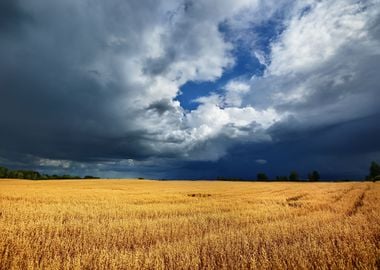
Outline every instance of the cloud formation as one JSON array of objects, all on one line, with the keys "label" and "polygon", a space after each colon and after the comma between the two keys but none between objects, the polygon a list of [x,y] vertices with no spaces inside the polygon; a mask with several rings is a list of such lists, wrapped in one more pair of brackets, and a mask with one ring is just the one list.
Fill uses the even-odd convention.
[{"label": "cloud formation", "polygon": [[[322,146],[339,140],[340,131],[357,139],[357,122],[362,123],[361,129],[372,135],[376,122],[376,115],[380,114],[378,103],[379,83],[378,74],[380,55],[379,0],[361,1],[348,0],[326,1],[261,1],[255,0],[189,1],[87,1],[5,0],[0,5],[0,116],[0,125],[5,132],[0,132],[0,155],[5,163],[14,164],[20,163],[50,169],[74,169],[78,171],[130,171],[166,175],[162,171],[171,169],[184,172],[187,164],[198,162],[221,164],[238,152],[253,163],[267,166],[274,158],[263,156],[260,149],[281,149],[283,143],[299,149],[311,141]],[[223,86],[208,92],[194,100],[198,106],[190,111],[178,101],[182,86],[189,82],[216,82],[223,81]],[[223,79],[227,72],[233,72],[238,65],[240,51],[247,52],[260,66],[262,73],[253,72]],[[345,146],[360,150],[367,159],[380,157],[380,147],[374,142],[374,149],[368,150],[357,141],[346,142]],[[315,148],[304,158],[315,164]],[[342,147],[330,152],[337,157],[343,153]],[[264,164],[256,160],[269,160]]]}]

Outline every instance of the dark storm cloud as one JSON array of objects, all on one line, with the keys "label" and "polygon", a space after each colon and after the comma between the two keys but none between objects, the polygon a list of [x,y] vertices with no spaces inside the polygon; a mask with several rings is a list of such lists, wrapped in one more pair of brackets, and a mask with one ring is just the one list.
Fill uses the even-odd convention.
[{"label": "dark storm cloud", "polygon": [[[104,82],[102,76],[109,76],[101,71],[90,69],[91,62],[108,50],[128,50],[125,47],[121,49],[107,44],[106,31],[117,36],[122,27],[135,27],[131,33],[140,31],[149,19],[137,19],[141,17],[151,17],[148,10],[139,8],[137,1],[130,1],[126,4],[116,2],[104,8],[104,12],[96,12],[96,8],[103,9],[101,2],[94,2],[92,8],[87,10],[79,4],[50,3],[42,1],[27,2],[9,1],[2,1],[0,5],[0,27],[8,32],[17,30],[22,23],[26,29],[16,38],[4,40],[0,45],[0,89],[1,93],[0,104],[0,125],[2,129],[0,136],[0,147],[3,151],[28,154],[50,158],[77,160],[86,160],[113,157],[129,157],[140,158],[148,154],[138,138],[140,134],[125,129],[120,113],[115,109],[125,87],[118,80],[120,74],[113,70],[109,70],[111,78]],[[135,12],[135,18],[124,19],[123,11],[131,9]],[[128,26],[119,26],[123,22]],[[34,17],[33,21],[28,19]]]},{"label": "dark storm cloud", "polygon": [[0,2],[0,34],[9,34],[18,30],[23,25],[21,24],[27,23],[32,21],[32,17],[27,13],[23,10],[18,0],[4,0]]},{"label": "dark storm cloud", "polygon": [[376,124],[380,116],[380,113],[369,116],[353,120],[338,123],[324,126],[306,126],[305,124],[298,122],[294,119],[290,118],[271,127],[269,131],[275,142],[279,142],[283,143],[290,142],[305,141],[304,145],[300,146],[301,151],[329,155],[356,155],[368,153],[380,153],[380,142],[378,139],[378,133],[380,130],[380,126]]}]

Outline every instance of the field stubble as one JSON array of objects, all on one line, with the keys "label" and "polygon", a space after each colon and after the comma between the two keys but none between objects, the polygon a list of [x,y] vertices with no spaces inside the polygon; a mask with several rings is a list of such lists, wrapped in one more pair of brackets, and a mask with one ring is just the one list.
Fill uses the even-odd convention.
[{"label": "field stubble", "polygon": [[260,183],[195,181],[141,181],[135,180],[45,181],[0,180],[0,269],[211,269],[380,269],[380,183]]}]

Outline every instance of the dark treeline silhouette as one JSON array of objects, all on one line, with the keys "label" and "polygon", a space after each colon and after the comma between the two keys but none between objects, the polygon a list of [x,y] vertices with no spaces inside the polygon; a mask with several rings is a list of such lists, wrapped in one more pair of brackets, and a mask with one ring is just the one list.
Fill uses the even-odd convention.
[{"label": "dark treeline silhouette", "polygon": [[[293,170],[295,171],[291,171],[289,175],[280,175],[276,176],[273,180],[268,177],[266,173],[262,172],[259,172],[254,180],[250,180],[238,178],[217,177],[216,179],[222,181],[274,181],[272,180],[279,181],[299,181],[306,182],[304,181],[314,182],[322,180],[320,174],[316,169],[307,174],[307,179],[301,179],[297,171]],[[380,180],[380,166],[377,162],[373,161],[370,166],[369,171],[369,175],[365,177],[365,180],[376,181]],[[348,179],[342,179],[340,180],[334,180],[337,181],[352,181]]]},{"label": "dark treeline silhouette", "polygon": [[296,171],[292,171],[289,175],[289,176],[284,175],[280,176],[276,176],[276,181],[298,181],[300,180],[299,175]]},{"label": "dark treeline silhouette", "polygon": [[[29,170],[12,170],[5,167],[0,167],[0,178],[21,179],[37,180],[70,179],[98,179],[100,178],[88,175],[83,177],[70,175],[66,174],[62,175],[53,174],[53,175],[46,174],[42,174],[37,171]],[[376,181],[380,180],[380,166],[377,162],[373,161],[370,165],[369,170],[369,175],[365,177],[365,180]],[[297,171],[291,171],[289,176],[285,175],[276,176],[275,179],[277,181],[304,181],[299,176]],[[317,170],[315,170],[307,174],[307,180],[312,182],[313,181],[318,181],[321,179],[320,174]],[[269,181],[270,179],[263,171],[257,174],[256,181]],[[220,177],[215,178],[220,181],[253,181],[251,180],[245,180],[241,178],[234,178]],[[140,177],[139,179],[145,179]],[[348,180],[342,180],[345,181],[350,181]]]},{"label": "dark treeline silhouette", "polygon": [[260,181],[264,181],[269,180],[268,176],[264,173],[262,172],[261,172],[257,174],[257,180]]},{"label": "dark treeline silhouette", "polygon": [[221,181],[247,181],[241,178],[233,178],[218,176],[216,179],[216,180]]},{"label": "dark treeline silhouette", "polygon": [[311,181],[316,181],[320,180],[320,175],[318,171],[314,171],[308,174],[308,180]]},{"label": "dark treeline silhouette", "polygon": [[[274,180],[279,181],[304,181],[302,180],[301,180],[297,171],[291,171],[289,175],[290,176],[284,175],[276,176]],[[316,181],[320,180],[320,175],[318,171],[314,171],[310,173],[309,172],[307,179],[309,181]],[[266,181],[270,180],[268,176],[265,173],[261,172],[257,174],[257,176],[256,180],[259,181]]]},{"label": "dark treeline silhouette", "polygon": [[371,180],[376,181],[380,180],[380,166],[377,162],[373,161],[370,166],[369,170],[369,174],[366,178],[366,180]]},{"label": "dark treeline silhouette", "polygon": [[42,174],[36,171],[30,170],[12,170],[5,167],[0,167],[0,178],[20,179],[37,180],[61,179],[98,179],[100,178],[88,175],[82,178],[79,176],[75,176],[66,174],[62,175],[53,174],[53,175],[46,174]]}]

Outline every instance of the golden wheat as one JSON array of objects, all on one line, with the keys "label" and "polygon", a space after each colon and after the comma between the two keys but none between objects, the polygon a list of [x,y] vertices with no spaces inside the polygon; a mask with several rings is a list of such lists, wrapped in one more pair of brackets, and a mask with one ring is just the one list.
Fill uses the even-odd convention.
[{"label": "golden wheat", "polygon": [[141,181],[134,180],[48,181],[0,180],[0,269],[207,269],[378,269],[380,264],[380,183],[245,183],[241,182]]}]

